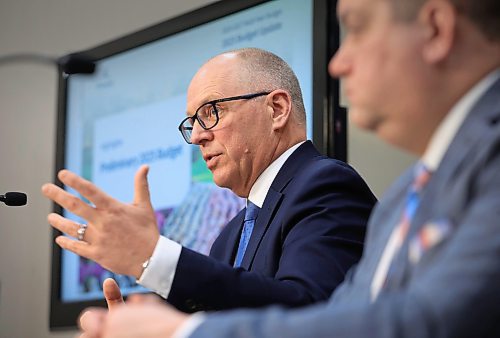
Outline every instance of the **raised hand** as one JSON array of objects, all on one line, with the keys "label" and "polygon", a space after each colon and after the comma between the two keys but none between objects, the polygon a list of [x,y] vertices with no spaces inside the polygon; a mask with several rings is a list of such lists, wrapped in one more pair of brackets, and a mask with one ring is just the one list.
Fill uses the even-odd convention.
[{"label": "raised hand", "polygon": [[[142,273],[142,263],[151,257],[159,237],[156,221],[151,203],[147,178],[149,167],[144,165],[140,167],[136,173],[134,183],[134,201],[130,204],[123,203],[111,197],[90,182],[67,170],[61,170],[58,174],[59,180],[64,184],[74,189],[93,204],[93,206],[53,184],[46,184],[42,186],[42,194],[70,212],[86,220],[87,226],[80,234],[80,240],[71,239],[65,236],[56,237],[56,243],[65,249],[92,260],[114,273],[130,275],[139,278]],[[78,230],[82,228],[80,224],[52,212],[48,217],[48,222],[55,228],[72,237],[79,238]]]}]

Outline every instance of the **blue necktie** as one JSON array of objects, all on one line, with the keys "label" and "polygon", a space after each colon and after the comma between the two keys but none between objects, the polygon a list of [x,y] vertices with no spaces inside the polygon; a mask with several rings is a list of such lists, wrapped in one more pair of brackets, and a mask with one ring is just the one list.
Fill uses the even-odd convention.
[{"label": "blue necktie", "polygon": [[237,254],[234,263],[234,267],[238,267],[242,265],[241,264],[244,254],[249,242],[254,226],[257,215],[260,208],[248,200],[247,207],[245,213],[244,221],[240,239]]}]

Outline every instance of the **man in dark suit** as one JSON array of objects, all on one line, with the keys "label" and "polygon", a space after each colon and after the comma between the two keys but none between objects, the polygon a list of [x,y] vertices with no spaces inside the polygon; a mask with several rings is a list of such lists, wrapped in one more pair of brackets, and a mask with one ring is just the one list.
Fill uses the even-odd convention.
[{"label": "man in dark suit", "polygon": [[[345,163],[322,156],[306,138],[305,112],[299,84],[291,68],[276,55],[259,49],[244,49],[225,53],[215,57],[202,66],[192,80],[187,93],[187,116],[178,127],[187,142],[198,145],[217,185],[228,188],[241,197],[247,198],[247,206],[228,224],[214,244],[209,257],[196,253],[158,234],[149,195],[146,177],[147,167],[140,168],[135,179],[135,201],[131,206],[121,203],[107,196],[91,183],[65,170],[59,173],[60,180],[80,193],[95,205],[91,206],[52,184],[43,186],[44,194],[68,210],[89,221],[85,227],[55,214],[50,214],[48,220],[55,228],[81,240],[75,241],[63,236],[55,239],[60,246],[95,261],[113,272],[135,276],[142,285],[154,290],[180,309],[190,312],[198,310],[261,306],[271,304],[298,306],[326,300],[348,271],[361,257],[366,221],[376,199],[359,175]],[[244,221],[244,215],[252,209],[252,220]]]},{"label": "man in dark suit", "polygon": [[[137,335],[147,329],[148,337],[170,337],[174,330],[178,337],[377,337],[385,338],[424,337],[500,337],[500,134],[500,1],[492,0],[339,0],[338,15],[346,33],[341,47],[330,63],[330,74],[344,78],[346,93],[350,100],[351,119],[358,125],[373,131],[381,138],[420,156],[420,161],[394,184],[376,207],[370,219],[364,254],[360,262],[333,295],[329,302],[297,310],[272,309],[255,311],[246,310],[189,317],[165,306],[118,306],[105,318],[103,313],[86,314],[82,323],[89,333],[98,333],[103,337],[126,337],[130,326]],[[98,319],[103,320],[97,325],[89,325]]]}]

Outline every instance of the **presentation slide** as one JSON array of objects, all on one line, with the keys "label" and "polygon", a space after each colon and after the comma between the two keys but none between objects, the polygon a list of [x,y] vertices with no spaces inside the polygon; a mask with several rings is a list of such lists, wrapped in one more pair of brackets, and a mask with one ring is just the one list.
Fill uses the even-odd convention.
[{"label": "presentation slide", "polygon": [[[244,205],[244,200],[234,195],[231,191],[217,187],[213,182],[211,173],[206,167],[197,146],[185,144],[177,128],[180,122],[186,115],[186,92],[191,79],[201,65],[216,54],[233,49],[245,47],[259,47],[276,53],[291,65],[298,77],[302,88],[307,113],[308,137],[312,138],[312,28],[312,1],[277,0],[268,2],[98,61],[96,73],[91,76],[73,75],[68,80],[65,153],[65,167],[94,182],[110,195],[124,202],[131,202],[133,198],[133,177],[139,166],[146,163],[151,167],[149,177],[152,201],[157,219],[158,228],[163,235],[203,254],[207,255],[213,242],[223,227]],[[102,298],[102,281],[108,277],[115,277],[125,293],[147,291],[135,284],[135,279],[129,276],[117,276],[94,263],[63,250],[61,284],[63,301],[68,302]],[[86,222],[66,212],[65,216],[79,222]]]},{"label": "presentation slide", "polygon": [[105,191],[113,192],[113,197],[123,201],[133,201],[133,192],[131,184],[122,184],[128,182],[140,165],[147,164],[151,166],[151,173],[148,177],[152,202],[156,208],[161,209],[177,207],[185,197],[191,184],[191,147],[178,134],[177,129],[165,112],[170,108],[179,112],[178,119],[184,118],[182,113],[185,102],[185,96],[179,96],[160,103],[135,108],[125,111],[121,114],[99,118],[95,121],[94,130],[93,152],[94,156],[92,175],[93,181]]}]

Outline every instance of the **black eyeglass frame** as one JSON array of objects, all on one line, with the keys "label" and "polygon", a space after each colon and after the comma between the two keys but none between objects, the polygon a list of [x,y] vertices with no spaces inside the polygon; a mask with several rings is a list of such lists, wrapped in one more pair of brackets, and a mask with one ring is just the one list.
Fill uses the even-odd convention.
[{"label": "black eyeglass frame", "polygon": [[[194,115],[189,116],[182,120],[178,127],[179,130],[184,139],[188,144],[192,144],[191,140],[190,140],[193,127],[195,120],[197,120],[201,127],[205,130],[209,130],[213,128],[218,124],[219,120],[219,112],[217,106],[218,103],[231,101],[242,100],[249,100],[258,97],[270,94],[273,91],[264,91],[266,92],[261,92],[230,97],[212,100],[205,103],[200,106],[196,111]],[[214,111],[216,119],[214,124],[208,128],[202,120],[198,118],[198,113],[205,105],[211,105]],[[191,120],[190,126],[184,126],[185,122]]]}]

